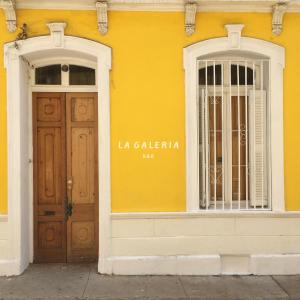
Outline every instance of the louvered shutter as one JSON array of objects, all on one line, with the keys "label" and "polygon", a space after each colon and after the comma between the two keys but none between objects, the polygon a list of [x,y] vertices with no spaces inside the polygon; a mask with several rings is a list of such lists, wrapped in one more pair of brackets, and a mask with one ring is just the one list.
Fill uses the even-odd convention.
[{"label": "louvered shutter", "polygon": [[249,143],[250,141],[249,150],[249,160],[250,182],[250,203],[252,207],[261,207],[267,205],[267,174],[266,170],[267,162],[266,147],[267,143],[266,126],[266,91],[257,90],[255,91],[251,90],[249,94]]},{"label": "louvered shutter", "polygon": [[200,95],[199,100],[197,106],[197,110],[199,113],[198,123],[199,133],[198,138],[199,136],[199,185],[200,205],[201,209],[209,206],[209,167],[208,169],[209,161],[209,140],[208,133],[209,135],[208,124],[208,100],[205,94],[205,89],[200,89]]}]

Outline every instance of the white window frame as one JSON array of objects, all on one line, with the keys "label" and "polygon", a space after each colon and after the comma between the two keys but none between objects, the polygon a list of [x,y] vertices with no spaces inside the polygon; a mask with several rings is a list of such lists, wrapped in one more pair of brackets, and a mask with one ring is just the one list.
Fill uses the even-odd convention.
[{"label": "white window frame", "polygon": [[198,59],[207,56],[225,55],[244,56],[262,56],[270,60],[270,145],[270,160],[271,164],[270,177],[270,200],[272,211],[281,212],[285,211],[284,186],[284,161],[283,116],[283,72],[285,64],[285,52],[284,48],[273,43],[253,38],[241,37],[239,41],[238,45],[232,45],[230,37],[217,38],[199,42],[188,47],[184,48],[184,67],[185,71],[186,127],[186,201],[187,211],[192,212],[200,212],[207,213],[199,208],[199,170],[198,147],[198,141],[197,137],[198,131],[197,98],[198,96]]}]

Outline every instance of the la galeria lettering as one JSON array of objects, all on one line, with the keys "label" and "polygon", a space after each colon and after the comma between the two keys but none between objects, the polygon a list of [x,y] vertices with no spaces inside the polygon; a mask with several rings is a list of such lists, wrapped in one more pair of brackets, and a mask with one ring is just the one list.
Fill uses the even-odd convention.
[{"label": "la galeria lettering", "polygon": [[138,150],[138,149],[142,150],[146,150],[165,149],[173,149],[178,150],[179,148],[179,142],[177,141],[136,141],[132,142],[128,141],[119,141],[118,144],[118,149],[123,150],[128,150],[133,149]]}]

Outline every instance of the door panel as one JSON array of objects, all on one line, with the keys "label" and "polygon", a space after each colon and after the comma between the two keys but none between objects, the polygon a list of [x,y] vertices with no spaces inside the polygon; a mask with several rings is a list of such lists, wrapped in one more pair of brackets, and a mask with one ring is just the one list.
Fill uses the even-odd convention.
[{"label": "door panel", "polygon": [[[232,200],[246,200],[246,181],[249,180],[246,171],[246,148],[250,147],[246,143],[246,133],[248,137],[248,133],[246,131],[246,100],[245,96],[231,96],[231,105],[232,113],[231,118],[232,150]],[[249,193],[248,198],[249,200]]]},{"label": "door panel", "polygon": [[71,198],[74,204],[95,203],[95,189],[94,176],[95,172],[94,167],[95,154],[94,152],[95,142],[94,144],[95,139],[94,128],[80,128],[76,127],[71,129],[71,147],[72,151],[71,166],[71,176],[73,180],[72,190],[72,194]]},{"label": "door panel", "polygon": [[[34,262],[94,261],[98,260],[98,191],[97,108],[97,93],[33,93],[33,100],[34,182]],[[66,202],[73,205],[72,214],[69,218],[65,218]]]},{"label": "door panel", "polygon": [[66,97],[67,105],[67,152],[68,156],[67,165],[68,195],[68,201],[72,203],[73,207],[73,212],[68,222],[67,244],[68,244],[67,261],[96,261],[98,257],[98,184],[97,131],[97,93],[68,93]]},{"label": "door panel", "polygon": [[34,160],[33,164],[34,170],[34,262],[64,262],[66,259],[66,225],[64,219],[64,200],[66,192],[65,185],[66,176],[65,153],[65,93],[33,93],[33,138]]},{"label": "door panel", "polygon": [[43,128],[39,127],[37,131],[37,141],[38,169],[38,200],[39,204],[60,204],[63,198],[61,184],[62,179],[61,176],[61,169],[60,152],[62,149],[62,143],[61,128],[48,128],[50,127]]}]

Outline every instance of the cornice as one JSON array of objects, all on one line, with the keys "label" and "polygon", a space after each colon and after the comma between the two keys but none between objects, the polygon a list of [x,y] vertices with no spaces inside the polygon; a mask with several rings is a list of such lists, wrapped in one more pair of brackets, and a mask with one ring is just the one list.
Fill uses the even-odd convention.
[{"label": "cornice", "polygon": [[[202,12],[272,12],[273,6],[279,2],[287,3],[287,12],[300,12],[300,0],[280,0],[282,1],[274,0],[197,0],[197,11]],[[185,0],[108,0],[108,10],[120,10],[143,11],[185,11]],[[79,0],[70,2],[70,0],[17,0],[17,8],[22,9],[57,9],[80,10],[95,10],[95,0]]]}]

